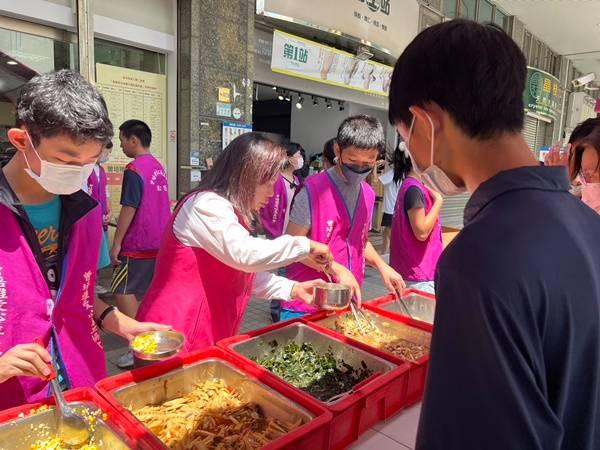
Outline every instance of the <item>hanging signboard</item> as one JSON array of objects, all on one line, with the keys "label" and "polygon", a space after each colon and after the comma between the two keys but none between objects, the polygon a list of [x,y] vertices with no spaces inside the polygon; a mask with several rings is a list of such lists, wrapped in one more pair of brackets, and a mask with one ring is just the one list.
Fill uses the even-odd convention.
[{"label": "hanging signboard", "polygon": [[275,30],[273,37],[273,43],[271,63],[271,71],[319,82],[379,95],[387,95],[389,90],[393,68],[376,62],[359,60],[352,54],[299,37],[281,31]]},{"label": "hanging signboard", "polygon": [[560,81],[552,75],[546,72],[534,68],[528,67],[527,72],[527,77],[524,95],[524,106],[526,111],[555,120],[559,117],[561,105],[561,96]]},{"label": "hanging signboard", "polygon": [[383,0],[257,0],[257,14],[322,30],[334,34],[347,36],[389,53],[395,57],[399,56],[416,35],[418,31],[419,11],[419,1]]}]

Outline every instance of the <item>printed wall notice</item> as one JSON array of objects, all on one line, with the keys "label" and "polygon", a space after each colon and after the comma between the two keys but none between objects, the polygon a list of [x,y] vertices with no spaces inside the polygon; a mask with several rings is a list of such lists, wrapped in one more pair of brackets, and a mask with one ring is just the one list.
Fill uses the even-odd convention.
[{"label": "printed wall notice", "polygon": [[224,149],[237,137],[241,135],[252,131],[252,125],[248,124],[241,124],[233,122],[224,122],[222,128],[223,133],[222,140],[222,148]]},{"label": "printed wall notice", "polygon": [[166,76],[158,74],[101,64],[96,64],[96,74],[97,86],[102,93],[107,104],[110,118],[114,126],[115,134],[113,141],[114,146],[110,159],[105,165],[108,178],[111,206],[115,212],[120,209],[119,205],[122,177],[125,165],[130,161],[123,153],[120,147],[119,137],[119,126],[125,121],[131,119],[139,119],[147,123],[152,132],[151,152],[165,167],[167,162],[167,135],[166,124],[167,120],[166,99]]}]

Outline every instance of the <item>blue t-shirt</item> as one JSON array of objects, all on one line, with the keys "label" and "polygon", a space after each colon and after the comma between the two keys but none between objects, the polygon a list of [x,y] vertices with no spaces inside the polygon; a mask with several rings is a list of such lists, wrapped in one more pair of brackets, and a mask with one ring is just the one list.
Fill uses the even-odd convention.
[{"label": "blue t-shirt", "polygon": [[[44,256],[47,273],[47,279],[53,299],[56,299],[59,281],[57,275],[57,265],[59,254],[58,248],[59,242],[59,230],[61,206],[60,197],[56,195],[53,199],[46,203],[37,205],[23,205],[30,222],[35,230],[43,257]],[[66,380],[64,366],[59,356],[58,348],[53,335],[51,341],[52,354],[54,365],[57,369],[57,377],[62,389],[69,389],[68,381]]]},{"label": "blue t-shirt", "polygon": [[35,230],[43,257],[44,257],[46,269],[46,277],[52,294],[55,299],[58,288],[59,281],[57,272],[59,253],[58,249],[59,239],[59,229],[61,205],[60,196],[56,196],[47,203],[36,205],[23,205],[30,222]]}]

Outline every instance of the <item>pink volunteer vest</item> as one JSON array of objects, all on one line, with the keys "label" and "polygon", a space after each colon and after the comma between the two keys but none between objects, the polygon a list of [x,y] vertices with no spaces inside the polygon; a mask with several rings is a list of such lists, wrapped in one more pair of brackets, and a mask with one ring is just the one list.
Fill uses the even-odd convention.
[{"label": "pink volunteer vest", "polygon": [[404,199],[409,187],[416,186],[424,193],[425,201],[425,212],[429,213],[434,203],[431,195],[422,183],[414,178],[408,176],[402,183],[397,199],[392,223],[390,253],[390,265],[408,281],[434,281],[436,266],[443,249],[441,233],[441,226],[439,218],[428,238],[424,241],[420,241],[415,237],[408,218],[404,211]]},{"label": "pink volunteer vest", "polygon": [[237,270],[222,263],[202,249],[187,246],[178,241],[173,231],[174,220],[184,202],[191,201],[197,193],[191,193],[181,201],[170,221],[158,254],[154,278],[138,312],[137,319],[143,321],[151,321],[170,325],[176,330],[184,334],[186,339],[185,350],[189,351],[201,349],[213,345],[219,340],[237,334],[246,306],[251,295],[255,275]]},{"label": "pink volunteer vest", "polygon": [[155,251],[159,248],[163,234],[169,221],[170,213],[167,178],[164,169],[158,160],[149,153],[138,157],[127,165],[127,169],[135,171],[143,179],[143,192],[141,201],[133,220],[123,240],[122,247],[122,254],[140,252]]},{"label": "pink volunteer vest", "polygon": [[[91,173],[88,179],[88,192],[91,197],[98,201],[101,207],[102,213],[104,215],[108,213],[108,202],[106,190],[107,188],[107,178],[105,170],[102,166],[98,166],[99,168],[99,173],[97,177],[95,170]],[[104,227],[106,232],[107,227]]]},{"label": "pink volunteer vest", "polygon": [[[281,175],[280,175],[274,187],[274,195],[270,198],[268,203],[260,212],[260,220],[268,238],[276,238],[284,234],[286,230],[283,229],[284,226],[286,210],[288,203],[294,199],[288,199],[287,190],[285,184],[289,182]],[[297,186],[300,186],[300,180],[294,176],[294,181]]]},{"label": "pink volunteer vest", "polygon": [[[48,345],[52,328],[55,331],[61,355],[71,387],[91,387],[100,379],[106,376],[105,359],[100,336],[93,318],[94,290],[101,237],[101,208],[95,208],[73,225],[64,261],[60,287],[54,307],[50,292],[25,236],[13,212],[0,204],[0,221],[2,228],[0,235],[0,355],[19,344],[32,343],[38,336]],[[48,395],[48,383],[34,377],[15,377],[0,385],[0,410],[36,401]]]},{"label": "pink volunteer vest", "polygon": [[[351,221],[343,198],[339,192],[335,183],[326,171],[306,179],[304,187],[308,193],[311,212],[311,227],[309,239],[328,244],[336,262],[348,268],[355,276],[359,284],[363,282],[365,265],[364,251],[368,238],[375,198],[374,190],[365,182],[362,183],[354,217]],[[305,281],[320,278],[326,280],[325,275],[300,263],[295,263],[287,267],[287,278],[298,281]],[[288,302],[282,302],[281,306],[285,309],[304,312],[311,312],[317,309],[298,300]]]}]

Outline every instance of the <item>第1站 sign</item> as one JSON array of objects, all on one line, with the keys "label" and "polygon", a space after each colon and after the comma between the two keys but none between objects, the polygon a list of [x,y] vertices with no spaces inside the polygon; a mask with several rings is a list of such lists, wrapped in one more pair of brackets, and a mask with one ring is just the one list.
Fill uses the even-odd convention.
[{"label": "\u7b2c1\u7ad9 sign", "polygon": [[544,71],[529,67],[527,69],[527,76],[525,90],[523,97],[525,110],[554,120],[558,118],[560,114],[561,100],[560,96],[561,94],[560,83],[558,79],[552,75]]}]

